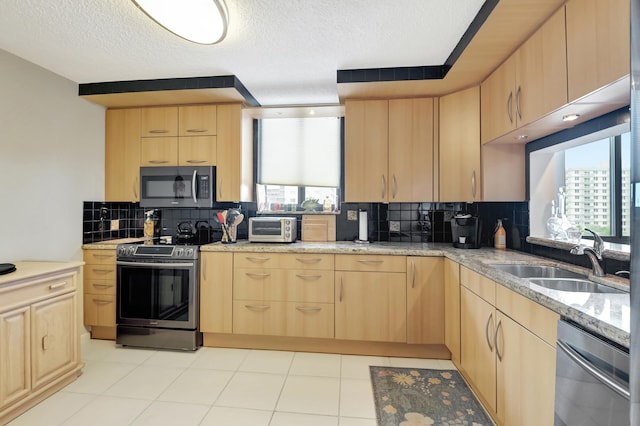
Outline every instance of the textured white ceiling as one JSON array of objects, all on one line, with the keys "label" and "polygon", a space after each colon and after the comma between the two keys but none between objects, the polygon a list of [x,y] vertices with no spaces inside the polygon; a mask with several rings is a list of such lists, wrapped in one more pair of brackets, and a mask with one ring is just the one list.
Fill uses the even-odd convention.
[{"label": "textured white ceiling", "polygon": [[430,65],[443,65],[485,0],[227,0],[230,19],[227,37],[218,45],[204,46],[188,42],[165,30],[152,21],[129,0],[0,0],[0,48],[41,66],[78,83],[181,77],[236,75],[262,105],[337,104],[336,70],[343,69]]}]

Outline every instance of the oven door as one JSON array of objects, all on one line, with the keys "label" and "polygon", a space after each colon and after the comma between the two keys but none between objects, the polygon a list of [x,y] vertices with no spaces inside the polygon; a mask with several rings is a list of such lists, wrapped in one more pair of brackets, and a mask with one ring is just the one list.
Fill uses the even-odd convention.
[{"label": "oven door", "polygon": [[143,261],[117,261],[117,324],[124,325],[180,329],[198,329],[199,308],[198,269],[196,261],[187,261],[178,263]]}]

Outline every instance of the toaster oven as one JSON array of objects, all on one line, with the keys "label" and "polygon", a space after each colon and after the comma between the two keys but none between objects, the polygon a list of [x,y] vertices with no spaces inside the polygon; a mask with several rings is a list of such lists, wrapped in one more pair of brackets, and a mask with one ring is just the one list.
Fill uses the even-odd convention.
[{"label": "toaster oven", "polygon": [[265,217],[257,217],[249,218],[248,227],[248,238],[250,242],[269,242],[288,243],[295,242],[297,238],[297,219],[294,217],[283,217],[267,216]]}]

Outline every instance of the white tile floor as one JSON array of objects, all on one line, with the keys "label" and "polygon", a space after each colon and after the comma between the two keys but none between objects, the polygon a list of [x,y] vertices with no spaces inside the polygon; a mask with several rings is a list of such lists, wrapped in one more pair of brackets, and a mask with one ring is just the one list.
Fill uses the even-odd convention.
[{"label": "white tile floor", "polygon": [[300,426],[376,426],[375,411],[369,375],[369,365],[448,369],[455,368],[450,361],[254,350],[202,348],[193,353],[133,349],[117,347],[112,341],[88,340],[83,342],[82,357],[86,364],[83,374],[76,381],[11,422],[10,426],[35,425],[110,425],[169,425]]}]

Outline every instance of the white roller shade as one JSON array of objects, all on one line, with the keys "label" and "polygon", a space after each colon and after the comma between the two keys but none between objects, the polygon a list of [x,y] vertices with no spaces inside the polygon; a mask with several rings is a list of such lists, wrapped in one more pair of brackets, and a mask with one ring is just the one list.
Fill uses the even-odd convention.
[{"label": "white roller shade", "polygon": [[273,185],[328,187],[338,187],[340,182],[340,119],[335,117],[318,117],[314,118],[279,118],[262,120],[262,126],[259,155],[259,183]]}]

